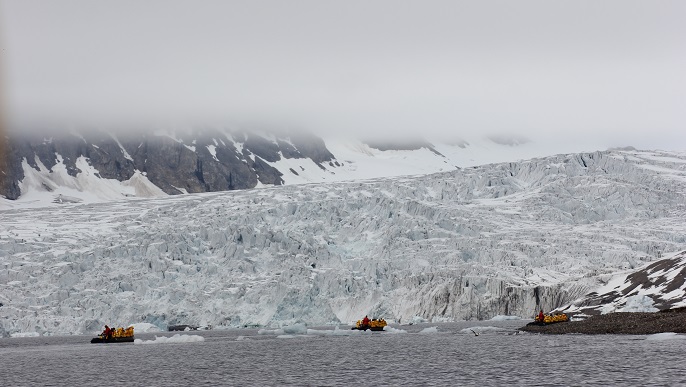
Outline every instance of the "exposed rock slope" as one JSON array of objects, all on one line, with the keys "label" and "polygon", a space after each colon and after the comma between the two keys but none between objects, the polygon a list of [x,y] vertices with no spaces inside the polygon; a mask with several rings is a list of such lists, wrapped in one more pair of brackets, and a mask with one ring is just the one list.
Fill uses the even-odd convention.
[{"label": "exposed rock slope", "polygon": [[657,310],[666,310],[686,307],[686,251],[669,258],[662,259],[646,266],[645,268],[618,275],[610,279],[606,285],[559,309],[560,312],[572,313],[597,314],[618,311],[629,311],[644,306],[651,307]]},{"label": "exposed rock slope", "polygon": [[283,173],[269,164],[284,159],[309,159],[315,167],[333,161],[334,157],[328,150],[321,139],[311,135],[297,134],[280,139],[245,133],[232,133],[210,130],[197,130],[176,137],[172,134],[150,134],[146,132],[136,135],[130,133],[120,139],[110,134],[90,131],[86,133],[56,138],[37,136],[15,136],[10,139],[4,187],[0,194],[9,199],[17,199],[22,193],[21,187],[28,168],[44,174],[46,183],[44,187],[50,190],[61,183],[49,178],[56,168],[64,168],[69,176],[73,177],[92,169],[98,178],[128,181],[138,172],[166,194],[192,193],[252,188],[258,184],[281,185]]}]

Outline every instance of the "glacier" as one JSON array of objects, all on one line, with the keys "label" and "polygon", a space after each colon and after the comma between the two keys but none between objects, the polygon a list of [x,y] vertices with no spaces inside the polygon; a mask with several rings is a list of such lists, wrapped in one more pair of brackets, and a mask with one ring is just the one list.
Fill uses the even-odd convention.
[{"label": "glacier", "polygon": [[350,324],[366,314],[396,322],[489,319],[500,315],[529,317],[539,305],[549,310],[566,305],[604,284],[617,272],[639,268],[686,248],[686,154],[677,152],[613,150],[589,153],[567,154],[465,168],[430,175],[270,187],[239,191],[191,194],[149,199],[133,198],[102,203],[69,203],[47,208],[16,208],[0,211],[0,334],[32,333],[51,335],[99,332],[104,324],[120,326],[145,322],[161,327],[178,324],[224,327]]}]

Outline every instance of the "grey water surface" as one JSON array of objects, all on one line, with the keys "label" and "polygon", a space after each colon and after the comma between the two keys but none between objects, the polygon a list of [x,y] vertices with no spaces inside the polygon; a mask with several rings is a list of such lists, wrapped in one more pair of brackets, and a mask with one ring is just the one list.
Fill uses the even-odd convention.
[{"label": "grey water surface", "polygon": [[[258,334],[258,329],[243,329],[182,332],[205,337],[204,342],[141,345],[127,344],[90,344],[87,336],[16,338],[0,339],[0,386],[6,386],[270,386],[297,385],[327,386],[342,385],[381,386],[549,385],[637,385],[686,385],[686,339],[682,337],[660,341],[646,340],[646,336],[603,335],[599,336],[573,335],[549,336],[530,334],[514,334],[523,321],[487,321],[397,326],[408,333],[378,332],[348,336],[308,335],[285,337],[269,334]],[[483,331],[478,337],[463,328],[493,326],[501,329]],[[437,327],[438,333],[419,333],[426,327]],[[154,333],[135,336],[147,340],[155,339]],[[156,335],[171,336],[179,332],[163,332]],[[334,329],[329,326],[315,329]]]}]

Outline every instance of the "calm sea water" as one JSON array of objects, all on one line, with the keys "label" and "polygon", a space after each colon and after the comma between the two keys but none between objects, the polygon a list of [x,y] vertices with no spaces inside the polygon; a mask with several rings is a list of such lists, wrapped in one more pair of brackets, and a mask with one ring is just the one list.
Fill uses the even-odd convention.
[{"label": "calm sea water", "polygon": [[[448,386],[467,385],[551,385],[641,385],[686,385],[686,339],[652,341],[643,336],[590,336],[576,335],[550,336],[513,333],[523,322],[475,322],[417,325],[401,328],[409,331],[404,334],[377,333],[351,336],[314,336],[279,338],[274,335],[258,335],[256,328],[222,331],[186,332],[204,336],[204,342],[143,345],[123,344],[97,345],[89,343],[90,337],[80,336],[0,339],[0,385],[5,386],[216,386],[315,385],[403,386],[430,385]],[[477,326],[501,326],[501,331],[486,331],[477,336],[461,332],[463,328]],[[419,334],[423,328],[437,326],[439,333]],[[136,338],[154,339],[154,335],[148,334]],[[174,333],[157,334],[168,336]]]}]

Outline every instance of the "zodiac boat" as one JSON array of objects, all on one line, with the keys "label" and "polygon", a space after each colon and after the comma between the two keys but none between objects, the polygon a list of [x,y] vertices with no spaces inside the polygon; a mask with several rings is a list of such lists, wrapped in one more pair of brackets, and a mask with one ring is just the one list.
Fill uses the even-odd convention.
[{"label": "zodiac boat", "polygon": [[382,319],[372,319],[369,323],[365,325],[362,320],[358,320],[355,327],[350,328],[353,330],[360,330],[383,331],[385,326],[387,326],[386,320]]}]

